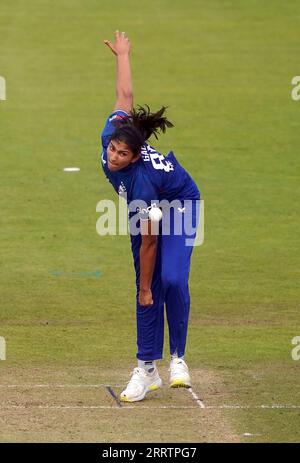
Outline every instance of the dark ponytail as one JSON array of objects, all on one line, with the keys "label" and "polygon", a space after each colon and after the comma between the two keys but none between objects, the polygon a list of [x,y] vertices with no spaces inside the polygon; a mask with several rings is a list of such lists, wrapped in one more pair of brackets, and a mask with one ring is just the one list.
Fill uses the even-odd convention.
[{"label": "dark ponytail", "polygon": [[139,106],[131,111],[131,116],[133,126],[137,128],[141,133],[145,140],[148,140],[153,134],[158,140],[158,131],[165,133],[166,129],[173,127],[173,124],[163,115],[167,108],[163,105],[160,110],[155,113],[151,113],[149,106],[145,104],[145,107]]},{"label": "dark ponytail", "polygon": [[167,128],[173,127],[173,125],[164,115],[167,108],[163,105],[160,110],[155,113],[151,113],[149,106],[145,104],[145,107],[139,106],[131,111],[131,113],[127,116],[116,120],[116,124],[117,128],[110,138],[112,139],[125,142],[135,154],[139,154],[141,148],[147,139],[148,140],[153,134],[158,140],[158,133],[160,132],[165,133]]}]

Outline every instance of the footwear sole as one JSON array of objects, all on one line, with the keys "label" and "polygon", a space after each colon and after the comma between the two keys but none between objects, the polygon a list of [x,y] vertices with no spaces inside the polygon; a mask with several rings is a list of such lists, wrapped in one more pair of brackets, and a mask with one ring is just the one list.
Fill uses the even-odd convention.
[{"label": "footwear sole", "polygon": [[191,383],[178,379],[176,380],[174,380],[171,382],[169,387],[172,388],[191,388]]}]

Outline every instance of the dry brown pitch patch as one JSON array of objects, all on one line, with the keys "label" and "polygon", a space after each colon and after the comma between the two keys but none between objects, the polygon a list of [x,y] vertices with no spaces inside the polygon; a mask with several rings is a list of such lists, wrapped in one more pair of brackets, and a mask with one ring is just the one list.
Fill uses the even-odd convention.
[{"label": "dry brown pitch patch", "polygon": [[[217,408],[201,408],[190,392],[185,389],[169,389],[168,384],[168,369],[162,365],[159,370],[165,386],[157,391],[148,394],[144,401],[133,403],[122,403],[121,408],[109,393],[106,386],[110,385],[118,396],[128,380],[128,369],[108,370],[98,367],[81,367],[58,369],[8,367],[2,370],[0,385],[0,413],[1,427],[0,442],[7,442],[221,442],[236,442],[240,440],[234,432],[223,411]],[[192,370],[193,392],[207,405],[217,389],[221,393],[223,387],[213,372],[205,370]]]}]

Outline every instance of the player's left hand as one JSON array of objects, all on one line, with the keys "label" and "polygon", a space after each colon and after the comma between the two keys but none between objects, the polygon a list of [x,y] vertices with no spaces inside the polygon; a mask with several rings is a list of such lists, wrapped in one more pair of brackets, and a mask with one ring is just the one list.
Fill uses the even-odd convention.
[{"label": "player's left hand", "polygon": [[128,38],[127,36],[126,38],[125,32],[119,33],[121,32],[117,31],[115,33],[115,41],[113,44],[112,42],[108,40],[104,40],[104,42],[111,50],[116,56],[125,55],[129,55],[130,51],[130,42]]},{"label": "player's left hand", "polygon": [[153,305],[153,302],[152,293],[150,289],[148,290],[140,290],[139,295],[139,304],[143,306],[149,306]]}]

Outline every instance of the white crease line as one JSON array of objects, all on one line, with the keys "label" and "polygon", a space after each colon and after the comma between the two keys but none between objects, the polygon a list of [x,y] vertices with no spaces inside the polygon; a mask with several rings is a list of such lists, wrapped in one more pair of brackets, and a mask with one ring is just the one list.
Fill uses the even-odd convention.
[{"label": "white crease line", "polygon": [[31,409],[36,408],[34,409],[63,410],[71,410],[92,409],[90,410],[99,409],[114,409],[112,410],[121,409],[147,409],[151,410],[151,409],[155,410],[160,409],[199,409],[195,406],[148,406],[138,405],[140,406],[124,405],[123,407],[109,406],[78,406],[48,405],[50,406],[44,405],[5,405],[0,407],[0,409]]},{"label": "white crease line", "polygon": [[[196,409],[200,410],[198,406],[175,406],[170,405],[166,406],[153,406],[139,405],[135,406],[126,404],[122,407],[108,406],[103,405],[87,406],[82,406],[46,405],[32,405],[0,405],[0,409],[12,409],[28,409],[28,410],[32,409],[65,410],[94,410],[109,409],[113,410],[120,409],[136,409],[134,410],[143,409],[153,410],[164,409]],[[248,409],[246,410],[255,409],[283,409],[287,410],[300,409],[300,405],[259,405],[255,406],[231,405],[225,405],[207,406],[203,407],[207,410],[208,409]]]},{"label": "white crease line", "polygon": [[[108,384],[30,384],[16,385],[18,384],[12,385],[1,385],[0,383],[0,388],[92,388],[105,387],[110,385]],[[112,385],[112,387],[122,387],[122,385]]]},{"label": "white crease line", "polygon": [[188,388],[188,390],[191,394],[193,398],[199,406],[199,407],[203,409],[206,408],[203,402],[197,395],[195,392],[193,392],[192,388]]},{"label": "white crease line", "polygon": [[[296,409],[300,409],[300,405],[287,405],[281,404],[249,406],[251,405],[204,405],[203,401],[193,392],[192,388],[187,389],[191,394],[193,398],[201,409],[285,409],[289,410]],[[97,388],[110,386],[104,383],[100,383],[98,384],[22,384],[12,384],[14,385],[6,384],[0,384],[0,388]],[[0,405],[0,409],[19,409],[33,408],[56,409],[114,409],[117,407],[105,406],[38,406],[26,405],[6,406]],[[138,409],[138,408],[149,409],[186,409],[199,408],[192,406],[160,406],[156,407],[140,406],[131,406],[127,405],[123,408]],[[110,385],[113,387],[123,387],[123,385]]]},{"label": "white crease line", "polygon": [[289,410],[294,409],[300,409],[300,405],[281,405],[277,404],[279,405],[252,405],[254,406],[248,405],[230,405],[208,406],[205,408],[218,409],[285,409]]}]

